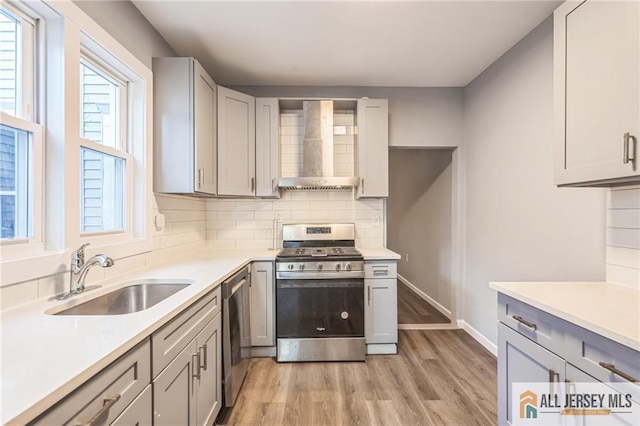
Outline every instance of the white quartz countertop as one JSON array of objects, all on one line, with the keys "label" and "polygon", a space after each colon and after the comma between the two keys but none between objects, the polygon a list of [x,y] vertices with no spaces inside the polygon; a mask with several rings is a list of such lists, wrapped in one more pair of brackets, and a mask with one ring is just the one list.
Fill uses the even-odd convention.
[{"label": "white quartz countertop", "polygon": [[491,282],[490,288],[528,304],[567,321],[594,332],[640,352],[640,290],[604,282]]},{"label": "white quartz countertop", "polygon": [[402,259],[400,255],[388,249],[383,247],[373,248],[366,248],[356,247],[363,255],[366,260],[397,260]]},{"label": "white quartz countertop", "polygon": [[[273,250],[207,250],[195,258],[183,259],[145,271],[115,278],[103,283],[103,287],[67,301],[56,302],[38,301],[0,313],[1,346],[0,351],[0,424],[25,424],[35,418],[174,317],[180,312],[220,284],[225,279],[251,261],[274,260],[278,252]],[[146,310],[130,314],[106,316],[62,316],[48,315],[45,311],[58,311],[57,307],[79,300],[88,300],[134,281],[144,279],[172,279],[193,281],[189,286]],[[383,248],[359,248],[366,260],[399,259],[398,254]]]}]

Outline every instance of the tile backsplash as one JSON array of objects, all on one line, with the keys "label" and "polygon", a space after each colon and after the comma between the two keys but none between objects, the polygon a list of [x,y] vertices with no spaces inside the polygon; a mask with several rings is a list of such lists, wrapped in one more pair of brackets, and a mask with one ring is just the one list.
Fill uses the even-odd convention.
[{"label": "tile backsplash", "polygon": [[[383,199],[355,200],[352,191],[284,191],[280,200],[207,200],[207,242],[209,247],[222,248],[272,248],[274,244],[274,227],[276,231],[276,247],[281,247],[281,227],[283,223],[356,223],[356,245],[363,247],[379,247],[384,245],[385,208]],[[273,226],[276,219],[278,226]]]},{"label": "tile backsplash", "polygon": [[608,195],[606,245],[606,267],[607,281],[612,283],[619,284],[640,289],[640,186],[615,188],[610,190]]}]

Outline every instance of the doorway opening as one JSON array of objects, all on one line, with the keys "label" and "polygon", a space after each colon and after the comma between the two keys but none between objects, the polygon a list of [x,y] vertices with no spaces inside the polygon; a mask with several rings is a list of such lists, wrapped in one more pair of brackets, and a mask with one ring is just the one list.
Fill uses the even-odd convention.
[{"label": "doorway opening", "polygon": [[456,192],[456,158],[454,149],[392,148],[389,155],[390,189],[387,204],[387,247],[402,256],[398,263],[398,324],[400,329],[456,328],[455,314],[454,235]]}]

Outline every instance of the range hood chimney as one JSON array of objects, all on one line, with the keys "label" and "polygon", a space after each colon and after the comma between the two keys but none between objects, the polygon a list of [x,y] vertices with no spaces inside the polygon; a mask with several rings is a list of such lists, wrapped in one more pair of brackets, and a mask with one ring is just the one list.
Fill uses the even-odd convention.
[{"label": "range hood chimney", "polygon": [[314,190],[318,189],[331,190],[339,190],[350,189],[358,185],[358,177],[335,177],[333,167],[334,160],[333,139],[333,101],[303,101],[304,135],[302,144],[303,158],[303,177],[279,178],[279,187],[284,189],[301,190]]}]

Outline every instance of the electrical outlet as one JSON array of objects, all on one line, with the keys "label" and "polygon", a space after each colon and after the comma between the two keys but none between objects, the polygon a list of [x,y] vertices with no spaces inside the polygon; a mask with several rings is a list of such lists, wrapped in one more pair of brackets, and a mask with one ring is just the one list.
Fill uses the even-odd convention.
[{"label": "electrical outlet", "polygon": [[405,261],[408,262],[409,262],[409,253],[406,253],[405,256]]},{"label": "electrical outlet", "polygon": [[374,227],[379,227],[380,225],[380,216],[376,215],[373,215],[372,218],[372,223]]},{"label": "electrical outlet", "polygon": [[277,220],[281,219],[280,218],[280,212],[275,212],[274,218]]}]

